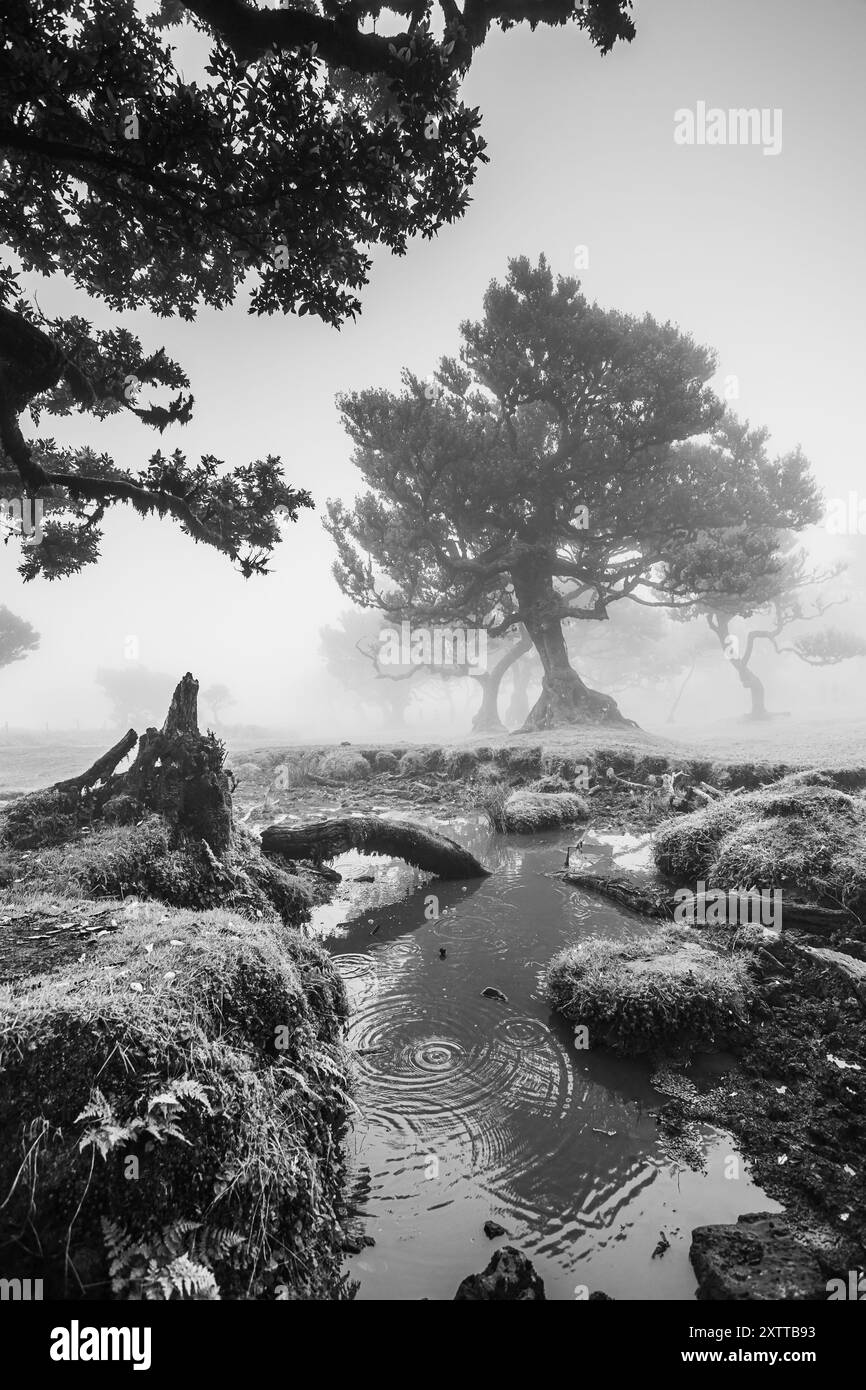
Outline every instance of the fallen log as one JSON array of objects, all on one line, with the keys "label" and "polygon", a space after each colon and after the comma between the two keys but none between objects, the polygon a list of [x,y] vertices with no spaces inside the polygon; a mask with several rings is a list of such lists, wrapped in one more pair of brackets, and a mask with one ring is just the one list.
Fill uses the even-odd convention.
[{"label": "fallen log", "polygon": [[671,916],[669,905],[672,901],[666,891],[657,891],[631,877],[607,872],[587,871],[569,869],[557,872],[554,876],[574,885],[613,899],[622,905],[646,916],[661,918]]},{"label": "fallen log", "polygon": [[[584,871],[569,868],[553,875],[568,882],[610,898],[646,916],[673,918],[675,908],[686,909],[698,917],[703,909],[715,901],[716,891],[724,892],[736,922],[750,922],[760,915],[761,902],[760,895],[746,892],[718,890],[693,894],[691,900],[676,899],[667,889],[656,889],[633,876],[614,875],[608,872]],[[783,893],[781,901],[781,925],[804,928],[813,932],[828,932],[836,928],[857,925],[859,919],[849,912],[788,900]],[[700,924],[685,918],[686,925]]]},{"label": "fallen log", "polygon": [[135,729],[130,729],[114,746],[93,763],[91,767],[80,775],[55,784],[55,788],[58,792],[88,789],[99,781],[106,782],[119,762],[129,754],[137,744],[137,735]]},{"label": "fallen log", "polygon": [[414,824],[364,816],[322,821],[291,827],[284,824],[273,825],[263,830],[261,840],[263,852],[267,855],[279,855],[290,860],[309,860],[315,863],[334,858],[353,849],[365,854],[377,854],[399,858],[416,867],[444,879],[476,878],[489,875],[489,871],[467,850],[454,840]]}]

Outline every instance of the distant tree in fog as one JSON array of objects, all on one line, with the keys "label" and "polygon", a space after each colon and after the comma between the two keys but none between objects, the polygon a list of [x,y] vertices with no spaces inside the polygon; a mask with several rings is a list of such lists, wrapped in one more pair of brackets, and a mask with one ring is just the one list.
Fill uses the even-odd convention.
[{"label": "distant tree in fog", "polygon": [[[524,721],[528,713],[528,703],[524,709],[527,681],[531,671],[529,656],[533,651],[532,640],[524,630],[518,629],[514,632],[509,631],[493,644],[488,654],[487,670],[472,677],[481,687],[482,699],[472,723],[472,731],[478,733],[495,733],[513,729]],[[499,698],[503,679],[510,670],[512,674],[512,687],[510,703],[503,723],[499,711]]]},{"label": "distant tree in fog", "polygon": [[222,683],[214,683],[202,692],[202,700],[210,707],[216,723],[221,723],[221,710],[230,704],[234,704],[235,700],[228,687]]},{"label": "distant tree in fog", "polygon": [[4,667],[25,658],[27,654],[39,647],[40,636],[33,626],[26,620],[14,614],[4,605],[0,605],[0,668]]},{"label": "distant tree in fog", "polygon": [[611,607],[608,620],[600,623],[568,623],[565,633],[570,656],[586,671],[592,681],[615,694],[637,690],[646,690],[671,681],[688,668],[693,659],[695,642],[683,625],[675,625],[663,609],[625,602]]},{"label": "distant tree in fog", "polygon": [[120,668],[100,668],[96,675],[96,681],[111,703],[111,724],[116,727],[134,727],[139,734],[146,727],[161,725],[177,682],[175,678],[164,673],[153,671],[136,663],[129,663]]},{"label": "distant tree in fog", "polygon": [[[312,314],[337,327],[357,313],[376,244],[402,255],[411,235],[429,236],[464,213],[483,152],[478,111],[459,100],[460,81],[492,25],[576,23],[603,54],[634,33],[629,0],[544,0],[467,0],[462,13],[452,0],[443,0],[444,30],[431,31],[432,3],[400,3],[388,9],[397,22],[385,22],[378,0],[251,6],[244,0],[165,0],[148,16],[131,0],[4,0],[0,22],[0,238],[12,261],[45,277],[58,273],[116,313],[139,309],[190,320],[201,307],[222,309],[248,290],[250,312]],[[25,550],[19,573],[26,579],[70,575],[99,559],[100,527],[107,508],[126,503],[142,514],[173,518],[189,536],[228,555],[244,574],[263,573],[284,522],[312,503],[308,494],[287,484],[278,456],[257,459],[227,471],[219,458],[155,453],[145,468],[123,466],[91,447],[63,448],[49,438],[27,438],[21,419],[85,412],[97,422],[121,411],[158,430],[188,422],[193,408],[187,373],[161,349],[147,348],[126,328],[91,325],[86,317],[45,314],[9,265],[0,270],[0,493],[39,495],[44,504],[44,541]],[[207,79],[188,80],[184,49],[197,30],[206,45]],[[162,31],[182,27],[179,46],[166,43]]]},{"label": "distant tree in fog", "polygon": [[379,709],[387,726],[401,728],[405,724],[407,711],[414,699],[416,683],[423,674],[421,667],[411,666],[383,669],[379,662],[381,632],[387,621],[381,613],[352,609],[341,612],[337,625],[326,625],[320,629],[320,644],[327,672],[348,690],[355,692],[365,704]]},{"label": "distant tree in fog", "polygon": [[525,722],[530,711],[529,692],[533,679],[540,668],[537,658],[530,644],[529,653],[516,657],[511,669],[511,677],[509,698],[504,717],[506,728],[510,731],[519,730]]},{"label": "distant tree in fog", "polygon": [[714,356],[674,326],[603,309],[585,299],[573,278],[554,279],[543,256],[536,267],[523,257],[510,262],[506,283],[490,283],[481,322],[463,322],[460,360],[442,359],[434,379],[425,381],[406,371],[401,394],[375,388],[339,398],[366,488],[352,508],[331,501],[326,524],[339,554],[333,573],[352,601],[424,623],[464,621],[497,637],[523,626],[544,668],[542,692],[527,721],[527,730],[573,722],[623,722],[614,698],[589,688],[570,662],[563,622],[604,622],[613,604],[625,599],[651,605],[689,602],[689,589],[658,580],[671,552],[709,530],[737,525],[800,528],[818,519],[821,502],[801,451],[773,460],[766,453],[766,434],[738,423],[710,390]]},{"label": "distant tree in fog", "polygon": [[[705,534],[681,548],[671,566],[677,588],[686,585],[702,595],[691,611],[703,615],[720,648],[750,696],[749,719],[760,720],[772,717],[767,710],[764,684],[751,666],[759,646],[766,643],[776,654],[792,654],[809,666],[830,666],[866,654],[866,638],[827,625],[813,632],[791,632],[798,623],[818,621],[841,600],[824,587],[844,571],[843,561],[822,570],[810,567],[805,550],[792,544],[792,535],[766,527],[751,531],[737,527],[728,532]],[[734,621],[758,620],[744,632],[731,630]]]}]

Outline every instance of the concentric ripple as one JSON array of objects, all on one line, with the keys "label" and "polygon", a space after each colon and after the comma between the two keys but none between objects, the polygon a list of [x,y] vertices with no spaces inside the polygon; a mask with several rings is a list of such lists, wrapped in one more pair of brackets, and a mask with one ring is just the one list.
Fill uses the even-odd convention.
[{"label": "concentric ripple", "polygon": [[[608,1289],[615,1297],[646,1297],[645,1252],[635,1261],[629,1231],[656,1230],[678,1212],[687,1231],[700,1221],[731,1220],[731,1183],[721,1182],[716,1203],[672,1166],[660,1146],[655,1116],[659,1101],[644,1067],[612,1057],[576,1051],[570,1031],[552,1017],[539,987],[538,970],[561,948],[588,934],[625,935],[631,930],[627,917],[551,877],[563,860],[561,837],[538,837],[536,844],[486,846],[485,863],[500,865],[492,878],[469,886],[434,880],[373,920],[362,885],[346,885],[347,929],[330,948],[351,998],[348,1044],[354,1055],[358,1114],[347,1142],[348,1153],[366,1180],[361,1205],[376,1243],[353,1267],[362,1298],[450,1298],[479,1253],[474,1244],[488,1216],[500,1221],[514,1240],[541,1263],[548,1296],[572,1298],[576,1280],[588,1282],[583,1266],[599,1260],[591,1283],[608,1288],[606,1270],[620,1270]],[[667,1297],[691,1297],[687,1261],[670,1261],[654,1275],[653,1290],[671,1283]],[[755,1195],[742,1187],[743,1210],[754,1209]]]},{"label": "concentric ripple", "polygon": [[411,1058],[412,1064],[422,1071],[437,1073],[450,1071],[459,1061],[460,1053],[459,1046],[448,1040],[432,1040],[414,1047]]}]

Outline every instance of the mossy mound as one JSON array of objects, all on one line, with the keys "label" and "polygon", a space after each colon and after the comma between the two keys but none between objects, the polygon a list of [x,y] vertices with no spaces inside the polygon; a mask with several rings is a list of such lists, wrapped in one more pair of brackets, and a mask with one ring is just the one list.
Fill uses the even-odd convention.
[{"label": "mossy mound", "polygon": [[609,1047],[623,1055],[686,1048],[714,1050],[734,1045],[747,1035],[753,987],[750,979],[747,956],[718,951],[682,928],[666,927],[647,935],[623,941],[595,938],[561,951],[551,962],[545,973],[545,986],[551,1002],[569,1022],[588,1031],[578,1045]]},{"label": "mossy mound", "polygon": [[324,953],[288,929],[255,922],[221,910],[198,914],[139,903],[117,906],[118,929],[89,951],[86,961],[68,960],[55,970],[0,989],[0,1126],[5,1136],[0,1161],[0,1263],[7,1277],[42,1278],[47,1298],[331,1298],[340,1296],[340,1137],[347,1115],[347,1067],[340,1040],[347,1009],[343,987]]},{"label": "mossy mound", "polygon": [[218,861],[199,840],[178,840],[162,817],[154,815],[137,825],[97,824],[96,828],[65,843],[44,849],[38,854],[22,854],[15,859],[15,880],[20,888],[62,893],[70,897],[151,898],[173,906],[195,908],[221,906],[253,916],[257,914],[296,926],[306,919],[313,904],[321,899],[325,891],[320,879],[287,871],[262,855],[257,841],[240,826],[235,829],[231,846]]},{"label": "mossy mound", "polygon": [[470,748],[454,748],[444,750],[441,756],[438,770],[450,778],[459,779],[470,777],[478,765],[478,757],[476,751]]},{"label": "mossy mound", "polygon": [[532,833],[555,828],[586,819],[590,813],[586,799],[572,793],[520,791],[512,794],[505,803],[502,812],[502,828],[509,833]]},{"label": "mossy mound", "polygon": [[723,801],[661,826],[654,842],[654,862],[661,873],[678,884],[691,885],[700,880],[714,888],[775,887],[794,900],[830,907],[846,907],[861,916],[866,908],[866,799],[839,789],[830,773],[806,772],[791,775],[763,789]]},{"label": "mossy mound", "polygon": [[371,765],[359,750],[348,748],[336,748],[325,754],[318,764],[318,774],[327,780],[339,782],[354,782],[368,779],[371,774]]},{"label": "mossy mound", "polygon": [[434,765],[439,759],[439,752],[435,749],[435,756],[431,750],[421,748],[417,749],[410,749],[403,753],[399,760],[399,774],[406,776],[418,776],[432,769]]},{"label": "mossy mound", "polygon": [[541,746],[505,745],[497,748],[494,755],[496,761],[506,768],[510,776],[539,774],[542,770],[543,752]]},{"label": "mossy mound", "polygon": [[393,774],[399,770],[399,760],[396,755],[386,750],[379,750],[374,753],[374,762],[373,764],[375,772]]}]

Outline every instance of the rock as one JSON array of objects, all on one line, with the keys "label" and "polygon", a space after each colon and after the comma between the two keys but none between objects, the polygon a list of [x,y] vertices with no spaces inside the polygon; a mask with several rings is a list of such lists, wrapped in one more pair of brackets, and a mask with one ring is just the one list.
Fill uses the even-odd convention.
[{"label": "rock", "polygon": [[399,767],[399,760],[393,753],[386,751],[380,751],[375,754],[374,765],[376,773],[396,773]]},{"label": "rock", "polygon": [[602,1291],[596,1291],[589,1294],[588,1301],[615,1301],[613,1298]]},{"label": "rock", "polygon": [[502,1301],[545,1300],[543,1281],[528,1258],[512,1246],[503,1246],[494,1253],[488,1265],[482,1273],[469,1276],[462,1281],[453,1301]]},{"label": "rock", "polygon": [[481,992],[481,997],[499,1001],[504,1003],[508,1003],[507,996],[495,987],[485,987]]},{"label": "rock", "polygon": [[502,814],[505,831],[511,833],[528,833],[554,828],[587,818],[589,813],[586,801],[578,795],[571,793],[520,791],[512,794],[505,803]]},{"label": "rock", "polygon": [[784,1216],[763,1212],[741,1215],[736,1224],[702,1226],[693,1230],[690,1258],[698,1280],[697,1299],[706,1301],[759,1300],[780,1301],[827,1300],[826,1282],[816,1256],[793,1237]]},{"label": "rock", "polygon": [[484,1224],[483,1229],[486,1236],[490,1239],[495,1239],[507,1235],[505,1228],[497,1222],[488,1219]]}]

